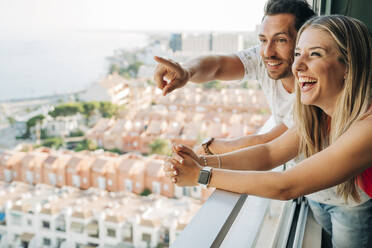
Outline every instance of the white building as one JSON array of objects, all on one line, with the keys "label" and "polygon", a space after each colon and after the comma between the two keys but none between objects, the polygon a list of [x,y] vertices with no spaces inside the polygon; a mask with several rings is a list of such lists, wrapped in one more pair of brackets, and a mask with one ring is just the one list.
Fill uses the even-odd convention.
[{"label": "white building", "polygon": [[55,118],[48,116],[46,122],[44,126],[49,137],[50,136],[67,136],[73,131],[77,131],[83,122],[83,117],[79,112],[78,114],[71,116],[59,116]]},{"label": "white building", "polygon": [[185,33],[187,34],[182,34],[182,49],[180,53],[186,56],[196,56],[201,54],[220,53],[233,53],[243,49],[244,47],[244,39],[241,34],[233,33],[227,33],[191,34]]},{"label": "white building", "polygon": [[238,34],[215,33],[214,35],[213,33],[212,51],[216,53],[234,53],[238,51],[243,50],[244,46],[244,40],[242,35]]},{"label": "white building", "polygon": [[174,239],[174,228],[177,224],[177,220],[184,215],[194,215],[201,205],[197,202],[188,198],[183,198],[179,200],[156,196],[142,197],[129,193],[111,193],[93,188],[83,191],[70,187],[56,188],[41,184],[34,187],[21,183],[8,184],[0,182],[0,247],[14,248],[19,247],[39,248],[100,247],[156,247],[160,244],[169,245]]},{"label": "white building", "polygon": [[115,104],[121,105],[126,103],[126,98],[129,93],[129,89],[125,81],[125,79],[116,73],[108,76],[92,84],[85,92],[81,93],[80,98],[83,101],[106,101],[111,102]]}]

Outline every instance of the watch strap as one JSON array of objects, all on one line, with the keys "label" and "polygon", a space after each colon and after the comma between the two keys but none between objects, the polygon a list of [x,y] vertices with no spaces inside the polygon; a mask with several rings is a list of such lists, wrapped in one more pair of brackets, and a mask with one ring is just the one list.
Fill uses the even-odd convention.
[{"label": "watch strap", "polygon": [[212,137],[206,140],[206,141],[202,143],[202,146],[206,155],[215,155],[210,151],[209,147],[214,140],[214,138]]}]

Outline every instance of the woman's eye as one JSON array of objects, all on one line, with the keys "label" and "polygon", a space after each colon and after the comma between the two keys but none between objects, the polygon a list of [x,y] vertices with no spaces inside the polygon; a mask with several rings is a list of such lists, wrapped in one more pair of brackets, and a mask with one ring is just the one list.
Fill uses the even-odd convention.
[{"label": "woman's eye", "polygon": [[297,52],[293,55],[296,57],[300,56],[300,53]]},{"label": "woman's eye", "polygon": [[260,43],[265,43],[267,41],[264,39],[260,39],[260,41],[259,39]]},{"label": "woman's eye", "polygon": [[320,58],[321,54],[317,52],[313,52],[309,55],[314,56],[319,56]]}]

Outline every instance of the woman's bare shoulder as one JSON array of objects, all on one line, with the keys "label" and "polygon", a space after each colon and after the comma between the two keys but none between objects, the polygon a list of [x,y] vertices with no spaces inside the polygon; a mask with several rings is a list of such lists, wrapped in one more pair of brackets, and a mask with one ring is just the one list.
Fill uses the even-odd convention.
[{"label": "woman's bare shoulder", "polygon": [[348,133],[352,135],[358,135],[354,138],[358,137],[359,139],[360,137],[358,134],[362,135],[366,137],[372,137],[372,113],[367,114],[363,116],[363,117],[355,122],[349,129],[346,133]]},{"label": "woman's bare shoulder", "polygon": [[369,111],[362,116],[359,120],[354,123],[357,125],[359,124],[364,125],[371,125],[372,123],[372,112],[371,110]]}]

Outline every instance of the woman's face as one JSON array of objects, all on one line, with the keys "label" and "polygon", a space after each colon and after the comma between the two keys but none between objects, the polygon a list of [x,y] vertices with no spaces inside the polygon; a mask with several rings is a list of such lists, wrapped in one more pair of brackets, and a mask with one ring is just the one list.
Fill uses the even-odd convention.
[{"label": "woman's face", "polygon": [[295,59],[292,68],[293,74],[295,75],[301,94],[301,102],[306,105],[314,105],[319,107],[329,115],[332,115],[336,101],[344,86],[344,79],[346,75],[346,65],[340,61],[340,55],[336,43],[333,39],[327,32],[314,28],[307,28],[302,32],[295,50]]}]

